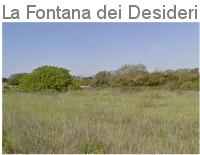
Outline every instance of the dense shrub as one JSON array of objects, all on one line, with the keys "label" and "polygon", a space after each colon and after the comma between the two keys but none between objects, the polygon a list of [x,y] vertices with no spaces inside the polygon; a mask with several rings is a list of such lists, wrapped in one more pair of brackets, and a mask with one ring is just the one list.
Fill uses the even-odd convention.
[{"label": "dense shrub", "polygon": [[120,68],[117,70],[116,79],[115,79],[117,83],[121,85],[122,86],[138,86],[145,85],[146,81],[147,83],[148,77],[148,72],[146,70],[146,66],[145,66],[141,64],[133,65],[126,65],[128,64],[124,65]]},{"label": "dense shrub", "polygon": [[180,89],[187,90],[199,90],[199,81],[187,81],[185,82],[180,85]]},{"label": "dense shrub", "polygon": [[2,78],[2,81],[3,83],[8,81],[8,79],[6,78]]},{"label": "dense shrub", "polygon": [[72,82],[71,83],[68,88],[72,90],[77,90],[81,88],[80,85],[80,80],[79,79],[73,78]]},{"label": "dense shrub", "polygon": [[198,69],[178,69],[178,70],[174,72],[175,76],[177,76],[178,77],[180,81],[192,81],[199,80],[199,73]]},{"label": "dense shrub", "polygon": [[167,85],[170,83],[172,84],[172,81],[174,81],[173,84],[175,84],[178,79],[173,73],[157,71],[155,72],[153,72],[149,74],[149,76],[148,85],[151,86]]},{"label": "dense shrub", "polygon": [[103,71],[101,71],[95,75],[92,85],[97,86],[109,86],[110,84],[110,80],[111,74],[109,72]]},{"label": "dense shrub", "polygon": [[146,87],[150,86],[151,87],[162,88],[170,90],[179,89],[198,89],[199,77],[199,70],[198,68],[192,69],[179,69],[175,71],[173,70],[160,71],[148,72],[146,68],[146,66],[139,64],[133,65],[135,64],[131,65],[124,65],[115,72],[111,73],[105,71],[97,73],[94,78],[92,84],[97,87],[102,86],[123,87],[131,87],[135,88],[139,86]]},{"label": "dense shrub", "polygon": [[124,65],[120,68],[117,70],[118,75],[119,74],[123,74],[121,75],[125,74],[133,72],[133,73],[137,73],[146,72],[147,68],[145,65],[139,64],[135,64],[137,65],[133,64],[129,65],[130,64],[126,64]]},{"label": "dense shrub", "polygon": [[43,66],[33,70],[33,72],[32,73],[25,76],[22,80],[21,85],[20,83],[20,88],[25,91],[31,91],[48,90],[46,89],[61,91],[65,91],[72,83],[73,79],[68,70],[64,68],[62,68],[51,66]]},{"label": "dense shrub", "polygon": [[8,81],[7,81],[9,85],[19,85],[23,77],[24,77],[28,74],[26,73],[19,73],[17,74],[13,74],[9,77]]},{"label": "dense shrub", "polygon": [[20,84],[20,88],[25,91],[32,91],[45,90],[43,89],[62,91],[67,90],[68,88],[76,90],[81,88],[81,86],[92,86],[101,88],[102,87],[128,87],[132,88],[141,87],[148,87],[161,88],[171,90],[177,89],[190,90],[190,89],[195,90],[199,89],[199,68],[189,69],[184,69],[172,70],[160,71],[148,72],[147,67],[141,64],[134,64],[130,65],[124,65],[117,70],[112,72],[102,71],[98,72],[94,77],[78,77],[76,76],[72,77],[69,73],[69,71],[63,68],[56,67],[50,66],[46,66],[40,67],[36,69],[30,74],[23,73],[11,75],[8,81],[8,85],[17,85],[15,86],[17,89]]}]

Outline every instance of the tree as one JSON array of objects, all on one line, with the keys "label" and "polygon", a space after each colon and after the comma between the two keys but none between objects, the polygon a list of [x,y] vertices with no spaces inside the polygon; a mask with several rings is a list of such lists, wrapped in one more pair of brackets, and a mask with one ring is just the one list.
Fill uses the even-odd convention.
[{"label": "tree", "polygon": [[109,86],[110,84],[110,80],[111,74],[108,72],[104,71],[100,71],[100,72],[96,74],[94,78],[93,85],[98,86]]},{"label": "tree", "polygon": [[134,65],[136,64],[126,64],[124,65],[116,71],[118,72],[116,73],[120,74],[124,74],[132,72],[135,73],[141,73],[142,71],[142,73],[147,71],[147,67],[145,65],[139,64]]},{"label": "tree", "polygon": [[179,69],[175,72],[175,76],[179,79],[180,83],[188,81],[195,81],[199,80],[199,71],[196,67],[195,69]]},{"label": "tree", "polygon": [[117,78],[118,78],[117,82],[124,86],[132,86],[145,85],[145,84],[148,79],[148,73],[146,69],[146,66],[141,64],[135,64],[137,65],[131,64],[133,65],[123,65],[119,70],[118,68],[117,74]]},{"label": "tree", "polygon": [[2,82],[5,83],[3,82],[8,82],[8,79],[6,78],[2,78]]},{"label": "tree", "polygon": [[150,86],[154,86],[163,85],[167,83],[168,81],[168,77],[169,79],[168,75],[169,74],[164,72],[158,71],[151,73],[149,75],[148,85]]},{"label": "tree", "polygon": [[65,68],[50,66],[42,66],[32,71],[32,73],[27,75],[23,78],[21,85],[20,83],[20,88],[25,91],[37,91],[51,89],[51,90],[64,91],[72,84],[73,80],[72,76],[69,74],[69,70],[65,69]]},{"label": "tree", "polygon": [[16,73],[18,74],[13,74],[9,77],[8,82],[9,85],[19,85],[21,81],[28,73]]},{"label": "tree", "polygon": [[179,88],[183,90],[199,90],[199,81],[187,81],[185,82],[184,82],[181,84]]}]

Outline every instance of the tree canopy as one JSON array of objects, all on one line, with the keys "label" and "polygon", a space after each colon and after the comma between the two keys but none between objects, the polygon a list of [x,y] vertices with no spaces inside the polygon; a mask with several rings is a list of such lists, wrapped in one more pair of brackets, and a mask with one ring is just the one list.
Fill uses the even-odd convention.
[{"label": "tree canopy", "polygon": [[20,88],[25,91],[35,91],[51,89],[51,90],[64,91],[68,88],[71,83],[72,85],[73,80],[72,76],[69,74],[69,70],[65,69],[65,68],[50,66],[41,66],[43,67],[39,67],[32,71],[33,72],[25,76],[20,84]]}]

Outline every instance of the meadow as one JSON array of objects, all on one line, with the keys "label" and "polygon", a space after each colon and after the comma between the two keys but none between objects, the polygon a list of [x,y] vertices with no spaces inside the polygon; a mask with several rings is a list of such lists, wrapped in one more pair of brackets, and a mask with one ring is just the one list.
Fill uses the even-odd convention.
[{"label": "meadow", "polygon": [[199,91],[193,91],[175,90],[171,91],[167,90],[146,88],[142,90],[132,90],[107,88],[103,89],[90,88],[88,89],[73,91],[73,90],[62,93],[44,92],[26,93],[8,90],[3,92],[3,152],[6,153],[199,153]]}]

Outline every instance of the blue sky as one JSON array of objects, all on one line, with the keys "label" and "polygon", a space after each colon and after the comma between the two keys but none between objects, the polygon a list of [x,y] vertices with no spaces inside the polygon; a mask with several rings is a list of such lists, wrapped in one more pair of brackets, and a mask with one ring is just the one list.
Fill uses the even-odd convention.
[{"label": "blue sky", "polygon": [[199,63],[198,45],[199,41],[198,34],[199,36],[198,23],[3,23],[3,77],[7,77],[13,73],[26,72],[30,72],[35,68],[42,65],[54,65],[64,67],[71,70],[71,74],[75,75],[88,76],[93,75],[99,71],[104,70],[112,71],[117,69],[124,64],[136,64],[140,63],[146,65],[147,69],[151,71],[157,69],[161,70],[183,68],[191,68],[198,67]]}]

